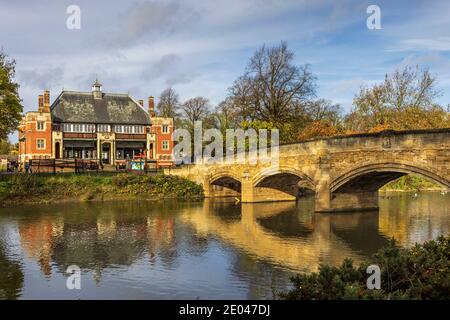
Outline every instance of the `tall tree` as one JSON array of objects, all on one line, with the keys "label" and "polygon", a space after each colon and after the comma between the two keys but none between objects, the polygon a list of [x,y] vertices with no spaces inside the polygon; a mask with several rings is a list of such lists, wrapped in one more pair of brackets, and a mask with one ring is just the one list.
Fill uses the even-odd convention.
[{"label": "tall tree", "polygon": [[10,150],[12,149],[11,146],[7,140],[1,140],[0,138],[0,154],[2,155],[9,154]]},{"label": "tall tree", "polygon": [[315,78],[312,74],[308,65],[295,65],[293,61],[294,57],[294,53],[288,49],[286,42],[282,42],[279,46],[269,47],[264,46],[257,50],[250,60],[246,70],[245,74],[237,79],[229,90],[231,99],[233,100],[235,106],[240,112],[244,120],[257,120],[268,121],[276,123],[281,123],[288,120],[290,121],[301,113],[306,104],[315,94]]},{"label": "tall tree", "polygon": [[436,104],[435,99],[440,95],[440,91],[436,89],[436,78],[430,74],[429,69],[421,69],[408,66],[401,70],[397,70],[391,75],[386,75],[383,82],[372,87],[362,87],[353,100],[354,108],[347,118],[346,123],[349,130],[359,132],[376,131],[384,129],[394,129],[398,130],[407,129],[421,129],[446,126],[450,126],[448,112],[442,107]]},{"label": "tall tree", "polygon": [[209,106],[209,100],[203,97],[197,97],[186,100],[181,106],[181,108],[183,116],[192,127],[194,126],[194,122],[197,121],[203,120],[210,115]]},{"label": "tall tree", "polygon": [[219,105],[215,109],[215,111],[212,116],[214,117],[215,127],[219,128],[224,134],[226,129],[233,129],[239,127],[241,123],[239,116],[236,111],[232,104],[231,100],[229,98],[219,103]]},{"label": "tall tree", "polygon": [[338,104],[333,104],[332,101],[324,99],[319,99],[314,101],[313,101],[307,105],[306,110],[307,115],[310,121],[315,122],[329,123],[331,125],[335,127],[340,127],[343,117],[343,112],[342,107]]},{"label": "tall tree", "polygon": [[162,117],[175,118],[179,116],[179,97],[175,90],[171,88],[167,88],[160,94],[158,103],[157,108],[158,115]]},{"label": "tall tree", "polygon": [[21,115],[23,111],[23,107],[22,107],[18,92],[19,85],[14,81],[15,71],[15,60],[10,58],[0,49],[0,139],[6,139],[7,135],[17,129],[19,123],[21,119]]},{"label": "tall tree", "polygon": [[306,108],[307,118],[305,126],[298,134],[298,140],[305,140],[314,138],[332,136],[344,133],[343,126],[343,110],[339,104],[333,104],[332,101],[324,99],[320,99],[310,102]]}]

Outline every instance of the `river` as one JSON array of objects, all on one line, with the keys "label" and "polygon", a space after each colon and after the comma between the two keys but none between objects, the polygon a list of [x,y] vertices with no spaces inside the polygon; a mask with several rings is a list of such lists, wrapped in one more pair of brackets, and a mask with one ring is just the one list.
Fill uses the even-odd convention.
[{"label": "river", "polygon": [[[271,299],[275,291],[284,290],[290,287],[289,279],[294,273],[315,271],[321,263],[339,264],[345,256],[358,262],[372,254],[393,236],[402,247],[448,234],[450,229],[450,194],[442,195],[437,192],[423,192],[416,195],[409,193],[388,193],[380,195],[380,212],[364,212],[329,214],[313,213],[314,202],[313,198],[303,198],[296,202],[241,204],[229,199],[207,200],[199,202],[153,202],[137,201],[70,203],[0,209],[0,298],[21,299]],[[69,290],[66,285],[69,274],[65,272],[70,265],[76,265],[81,269],[80,289]]]}]

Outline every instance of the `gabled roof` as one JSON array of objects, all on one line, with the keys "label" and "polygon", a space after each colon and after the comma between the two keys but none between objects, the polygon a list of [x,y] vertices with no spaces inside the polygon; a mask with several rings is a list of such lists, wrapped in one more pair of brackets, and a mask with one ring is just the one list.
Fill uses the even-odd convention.
[{"label": "gabled roof", "polygon": [[94,99],[92,92],[63,91],[56,99],[51,106],[51,111],[54,122],[92,123],[109,124],[135,124],[146,125],[150,124],[149,114],[134,100],[127,94],[102,93],[102,99]]}]

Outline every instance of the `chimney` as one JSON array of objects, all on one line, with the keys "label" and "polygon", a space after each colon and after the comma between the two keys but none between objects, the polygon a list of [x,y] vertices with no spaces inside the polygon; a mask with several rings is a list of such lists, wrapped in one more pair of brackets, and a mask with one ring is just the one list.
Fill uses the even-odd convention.
[{"label": "chimney", "polygon": [[144,107],[144,100],[139,100],[138,102],[140,106]]},{"label": "chimney", "polygon": [[45,90],[44,92],[43,103],[43,112],[50,112],[50,92],[49,90]]},{"label": "chimney", "polygon": [[154,102],[154,97],[152,96],[151,95],[148,99],[148,109],[150,116],[151,117],[155,117]]},{"label": "chimney", "polygon": [[44,97],[43,95],[39,95],[38,98],[38,112],[43,112],[44,101]]}]

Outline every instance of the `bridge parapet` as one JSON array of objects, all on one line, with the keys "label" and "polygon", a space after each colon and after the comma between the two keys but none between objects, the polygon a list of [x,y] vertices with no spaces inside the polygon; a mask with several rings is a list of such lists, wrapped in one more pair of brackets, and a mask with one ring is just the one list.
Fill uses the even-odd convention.
[{"label": "bridge parapet", "polygon": [[243,202],[253,202],[295,200],[299,193],[299,185],[316,193],[316,211],[341,211],[367,209],[374,209],[378,207],[378,189],[385,184],[405,174],[417,174],[437,182],[445,188],[450,188],[450,129],[437,129],[435,130],[393,131],[370,134],[362,134],[313,140],[300,143],[279,146],[279,166],[274,168],[267,164],[205,164],[187,165],[177,169],[166,169],[166,173],[180,175],[202,184],[207,197],[228,196],[240,197]]}]

